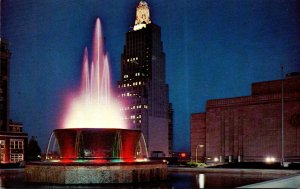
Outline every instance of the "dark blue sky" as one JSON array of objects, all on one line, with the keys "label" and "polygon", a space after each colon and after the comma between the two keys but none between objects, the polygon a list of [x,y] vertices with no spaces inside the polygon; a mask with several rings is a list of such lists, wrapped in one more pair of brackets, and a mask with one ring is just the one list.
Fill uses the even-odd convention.
[{"label": "dark blue sky", "polygon": [[[178,0],[169,1],[147,0],[150,7],[151,21],[162,27],[162,39],[166,56],[167,81],[170,88],[170,100],[173,104],[175,115],[174,122],[174,151],[189,150],[189,125],[190,114],[196,112],[204,112],[206,100],[210,99],[243,96],[250,95],[251,83],[260,81],[280,79],[280,64],[284,64],[286,73],[300,70],[300,2],[295,0]],[[12,54],[11,60],[10,101],[10,116],[13,120],[23,122],[25,133],[37,136],[40,144],[44,149],[51,133],[57,126],[63,107],[65,94],[79,85],[83,52],[85,46],[91,44],[94,25],[96,17],[101,17],[106,48],[110,55],[112,76],[114,85],[120,76],[120,58],[125,42],[125,35],[134,22],[137,0],[25,0],[2,0],[1,5],[1,36],[9,41]]]}]

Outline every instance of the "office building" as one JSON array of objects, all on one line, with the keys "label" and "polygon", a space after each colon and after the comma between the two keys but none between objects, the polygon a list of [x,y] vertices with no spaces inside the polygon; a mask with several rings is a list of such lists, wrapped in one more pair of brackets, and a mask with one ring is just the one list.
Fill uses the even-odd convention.
[{"label": "office building", "polygon": [[136,10],[136,18],[132,30],[128,31],[126,35],[126,43],[121,58],[121,79],[118,83],[120,97],[125,104],[125,108],[124,109],[128,123],[130,129],[136,129],[141,130],[144,134],[150,156],[168,156],[172,143],[172,138],[167,134],[171,131],[172,121],[173,111],[169,102],[168,95],[168,85],[166,84],[165,69],[165,54],[163,51],[163,44],[161,40],[161,31],[160,27],[152,22],[150,18],[150,10],[147,3],[144,1],[140,1]]}]

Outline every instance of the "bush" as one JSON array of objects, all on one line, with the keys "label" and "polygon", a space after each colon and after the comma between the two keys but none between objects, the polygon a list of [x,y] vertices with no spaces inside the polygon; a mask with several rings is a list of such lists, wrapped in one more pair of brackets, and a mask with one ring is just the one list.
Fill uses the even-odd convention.
[{"label": "bush", "polygon": [[193,167],[203,167],[207,165],[204,163],[199,163],[192,161],[185,163],[188,165],[186,166]]}]

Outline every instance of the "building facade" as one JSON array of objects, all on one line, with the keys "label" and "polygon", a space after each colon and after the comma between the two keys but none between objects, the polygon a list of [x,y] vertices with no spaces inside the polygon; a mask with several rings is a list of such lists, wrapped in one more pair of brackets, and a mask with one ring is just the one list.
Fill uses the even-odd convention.
[{"label": "building facade", "polygon": [[165,69],[165,55],[163,51],[163,45],[161,39],[161,31],[159,26],[151,22],[150,17],[150,11],[148,5],[145,1],[140,1],[137,7],[135,23],[133,29],[126,34],[126,43],[121,58],[121,79],[118,83],[119,92],[119,96],[125,104],[125,112],[128,123],[130,129],[134,129],[141,130],[144,134],[147,146],[151,156],[155,156],[158,154],[162,154],[168,157],[172,142],[172,138],[168,135],[172,125],[170,116],[173,116],[173,111],[169,102],[168,95],[168,85],[166,84]]},{"label": "building facade", "polygon": [[[207,101],[205,113],[197,113],[191,115],[191,150],[192,158],[196,160],[196,150],[198,159],[208,162],[234,162],[232,161],[257,162],[270,161],[279,162],[283,161],[290,162],[300,162],[300,74],[292,74],[281,80],[262,82],[252,84],[252,92],[251,96],[211,100]],[[282,121],[283,123],[283,138],[282,135]]]},{"label": "building facade", "polygon": [[0,163],[16,163],[25,160],[25,153],[27,142],[27,134],[23,132],[23,125],[20,123],[12,122],[9,118],[9,62],[11,54],[8,48],[8,43],[2,39],[0,39],[1,47],[1,51],[0,74]]}]

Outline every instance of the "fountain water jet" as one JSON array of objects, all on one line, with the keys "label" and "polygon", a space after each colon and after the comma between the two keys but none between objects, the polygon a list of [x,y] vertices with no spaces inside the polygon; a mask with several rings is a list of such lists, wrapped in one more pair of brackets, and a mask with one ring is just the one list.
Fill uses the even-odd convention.
[{"label": "fountain water jet", "polygon": [[92,62],[89,64],[87,47],[84,51],[82,67],[82,75],[80,91],[77,96],[71,99],[68,105],[66,113],[64,116],[62,128],[127,128],[125,121],[121,119],[124,117],[121,110],[121,103],[117,101],[112,92],[111,86],[108,55],[104,53],[102,32],[101,27],[100,20],[99,17],[96,21],[95,31],[94,32]]},{"label": "fountain water jet", "polygon": [[167,176],[167,168],[165,163],[156,161],[149,161],[145,141],[141,131],[126,129],[126,124],[121,111],[122,106],[116,99],[112,92],[110,82],[109,62],[107,54],[104,53],[103,42],[100,20],[98,17],[96,23],[93,42],[93,51],[91,64],[89,64],[88,51],[86,47],[84,51],[82,67],[82,77],[80,91],[76,96],[69,101],[68,108],[64,116],[62,129],[56,129],[51,135],[47,149],[46,160],[42,162],[29,162],[25,168],[25,181],[29,182],[63,184],[88,184],[111,183],[124,183],[141,182],[159,180],[164,180]]}]

